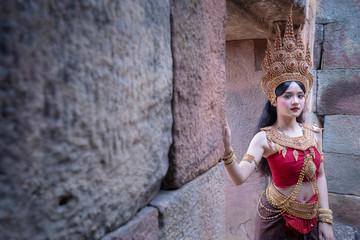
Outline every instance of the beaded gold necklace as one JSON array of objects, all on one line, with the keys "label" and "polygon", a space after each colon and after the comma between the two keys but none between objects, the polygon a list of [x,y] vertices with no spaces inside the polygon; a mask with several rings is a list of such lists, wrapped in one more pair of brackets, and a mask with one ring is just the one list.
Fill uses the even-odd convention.
[{"label": "beaded gold necklace", "polygon": [[[296,137],[290,137],[278,131],[276,127],[272,126],[266,127],[260,129],[266,132],[266,137],[270,148],[275,148],[280,153],[285,157],[287,151],[286,148],[294,148],[293,155],[296,162],[298,158],[298,150],[305,151],[313,146],[315,142],[314,134],[312,130],[309,129],[309,127],[301,125],[302,130],[304,135]],[[313,155],[312,150],[310,155]]]}]

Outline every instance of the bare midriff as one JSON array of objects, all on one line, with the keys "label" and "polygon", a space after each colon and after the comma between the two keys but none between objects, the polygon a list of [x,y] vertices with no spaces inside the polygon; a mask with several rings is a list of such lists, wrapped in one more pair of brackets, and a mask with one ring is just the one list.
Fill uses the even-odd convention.
[{"label": "bare midriff", "polygon": [[[312,198],[315,193],[315,191],[313,187],[311,182],[303,182],[301,185],[299,192],[296,198],[296,200],[300,202],[301,203],[305,203],[307,202]],[[289,196],[292,192],[295,186],[294,184],[293,186],[292,186],[285,188],[280,188],[276,186],[275,186],[277,190],[285,196]]]}]

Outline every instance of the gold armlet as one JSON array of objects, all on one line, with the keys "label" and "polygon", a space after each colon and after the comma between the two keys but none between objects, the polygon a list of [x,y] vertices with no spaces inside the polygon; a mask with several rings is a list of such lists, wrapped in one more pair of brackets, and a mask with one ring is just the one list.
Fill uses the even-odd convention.
[{"label": "gold armlet", "polygon": [[324,162],[324,156],[322,152],[321,155],[321,162]]},{"label": "gold armlet", "polygon": [[[242,160],[240,161],[245,161],[251,163],[254,161],[255,157],[249,154],[245,154]],[[257,167],[258,164],[255,160],[255,164]]]}]

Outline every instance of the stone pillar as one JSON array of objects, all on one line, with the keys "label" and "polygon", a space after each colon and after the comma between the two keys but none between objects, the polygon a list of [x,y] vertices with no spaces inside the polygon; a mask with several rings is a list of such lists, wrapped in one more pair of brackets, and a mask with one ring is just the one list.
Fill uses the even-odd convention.
[{"label": "stone pillar", "polygon": [[163,183],[163,187],[167,189],[176,189],[203,173],[215,165],[223,154],[222,133],[224,122],[224,111],[225,101],[224,96],[225,74],[225,16],[226,12],[225,0],[189,0],[183,1],[171,0],[172,38],[172,47],[174,63],[174,89],[172,106],[174,121],[173,130],[173,141],[170,153],[170,161],[169,170]]},{"label": "stone pillar", "polygon": [[360,85],[360,44],[359,31],[360,23],[356,19],[360,18],[359,3],[355,1],[318,0],[316,27],[316,53],[318,90],[317,99],[317,114],[323,118],[324,124],[323,147],[325,158],[325,169],[327,176],[330,206],[334,213],[334,221],[354,227],[360,225],[360,217],[358,209],[360,208],[360,187],[358,183],[360,168]]},{"label": "stone pillar", "polygon": [[[113,1],[30,1],[1,1],[0,6],[1,37],[0,42],[0,101],[1,105],[0,130],[0,178],[0,235],[5,239],[97,239],[127,223],[135,216],[136,212],[146,206],[157,193],[168,168],[168,151],[171,141],[172,114],[171,109],[172,81],[172,61],[170,41],[170,1],[157,0]],[[156,219],[156,209],[151,216]]]}]

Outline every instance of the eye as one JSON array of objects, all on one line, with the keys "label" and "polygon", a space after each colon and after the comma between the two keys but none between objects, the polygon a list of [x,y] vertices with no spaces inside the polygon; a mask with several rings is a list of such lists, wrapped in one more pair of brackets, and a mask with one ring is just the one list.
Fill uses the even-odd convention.
[{"label": "eye", "polygon": [[284,98],[289,99],[291,98],[291,95],[285,95]]},{"label": "eye", "polygon": [[297,96],[301,99],[304,98],[304,94],[300,94]]}]

